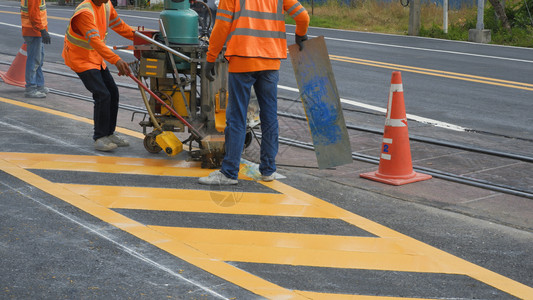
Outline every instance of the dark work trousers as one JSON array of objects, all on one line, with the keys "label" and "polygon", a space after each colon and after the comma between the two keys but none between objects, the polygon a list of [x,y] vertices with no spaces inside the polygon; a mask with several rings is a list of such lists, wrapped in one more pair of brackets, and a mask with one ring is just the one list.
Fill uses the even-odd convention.
[{"label": "dark work trousers", "polygon": [[80,78],[87,89],[92,93],[94,102],[94,111],[93,115],[94,125],[94,132],[93,139],[96,140],[103,137],[108,136],[114,133],[116,127],[119,99],[119,92],[115,82],[108,68],[99,70],[95,69],[88,70],[80,73],[77,73]]}]

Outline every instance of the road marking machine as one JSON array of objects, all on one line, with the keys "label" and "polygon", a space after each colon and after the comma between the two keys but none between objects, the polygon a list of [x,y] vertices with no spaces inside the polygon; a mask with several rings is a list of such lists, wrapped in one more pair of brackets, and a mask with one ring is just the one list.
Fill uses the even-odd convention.
[{"label": "road marking machine", "polygon": [[[140,122],[144,135],[144,148],[151,153],[158,153],[163,150],[171,157],[183,151],[183,145],[188,145],[190,158],[201,161],[202,168],[219,168],[224,155],[225,110],[228,98],[227,88],[228,66],[223,50],[215,62],[216,77],[214,81],[208,81],[204,69],[210,31],[214,22],[214,13],[203,1],[191,2],[187,0],[165,0],[159,21],[159,31],[140,28],[135,32],[133,44],[134,55],[137,60],[130,64],[133,74],[129,76],[138,84],[149,118],[145,118]],[[259,124],[259,110],[256,98],[252,97],[248,111],[248,125],[244,147],[249,146],[253,139],[253,128]],[[191,135],[181,142],[176,136],[174,132],[187,132]]]}]

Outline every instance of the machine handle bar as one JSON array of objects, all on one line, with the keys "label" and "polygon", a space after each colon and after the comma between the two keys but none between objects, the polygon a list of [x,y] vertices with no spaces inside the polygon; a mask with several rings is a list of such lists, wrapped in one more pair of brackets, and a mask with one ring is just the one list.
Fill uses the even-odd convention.
[{"label": "machine handle bar", "polygon": [[134,34],[139,37],[173,54],[185,60],[190,63],[193,62],[193,59],[165,45],[160,43],[153,39],[143,34],[138,31],[135,31]]},{"label": "machine handle bar", "polygon": [[131,78],[140,86],[145,90],[160,103],[163,105],[175,116],[184,124],[185,124],[198,139],[203,139],[203,136],[189,123],[182,117],[171,107],[162,100],[142,82],[132,74],[131,73],[127,75]]}]

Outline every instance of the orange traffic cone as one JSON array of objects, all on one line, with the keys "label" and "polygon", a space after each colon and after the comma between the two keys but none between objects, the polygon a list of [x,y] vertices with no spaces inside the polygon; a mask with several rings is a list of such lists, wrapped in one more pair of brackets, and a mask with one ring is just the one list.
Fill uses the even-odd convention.
[{"label": "orange traffic cone", "polygon": [[27,57],[27,48],[26,43],[23,43],[9,69],[7,72],[0,71],[0,76],[5,83],[21,87],[25,87],[26,82],[25,81],[25,69]]},{"label": "orange traffic cone", "polygon": [[414,172],[412,166],[407,123],[403,93],[403,87],[401,77],[401,73],[395,70],[392,74],[388,105],[381,151],[379,167],[378,171],[360,174],[361,177],[393,185],[400,185],[430,179],[430,175],[418,173]]}]

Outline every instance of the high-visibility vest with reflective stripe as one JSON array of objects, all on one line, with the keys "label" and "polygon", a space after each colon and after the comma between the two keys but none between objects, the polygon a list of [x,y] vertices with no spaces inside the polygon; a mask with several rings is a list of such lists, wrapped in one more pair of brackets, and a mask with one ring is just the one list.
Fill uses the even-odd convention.
[{"label": "high-visibility vest with reflective stripe", "polygon": [[[100,35],[99,31],[95,29],[86,32],[84,36],[82,36],[72,30],[70,21],[66,31],[65,41],[72,45],[80,47],[89,50],[94,50],[89,43],[90,39]],[[95,13],[93,8],[91,0],[84,0],[76,9],[71,19],[73,18],[83,11],[88,11],[92,14],[95,21],[97,25]],[[110,21],[110,9],[109,2],[104,4],[105,18],[106,24],[105,28],[104,43],[107,37]],[[114,24],[115,27],[118,24]]]},{"label": "high-visibility vest with reflective stripe", "polygon": [[276,58],[281,59],[287,57],[287,48],[283,4],[283,0],[257,1],[253,1],[239,0],[236,4],[235,13],[219,9],[217,11],[217,18],[225,21],[232,22],[232,26],[228,40],[225,56],[259,57],[264,58]]},{"label": "high-visibility vest with reflective stripe", "polygon": [[[28,10],[28,0],[21,0],[21,5],[20,9],[21,13],[21,23],[22,27],[33,28],[33,27],[30,20]],[[43,27],[46,28],[47,24],[47,18],[46,5],[45,0],[41,0],[39,5],[40,15],[41,22]]]}]

